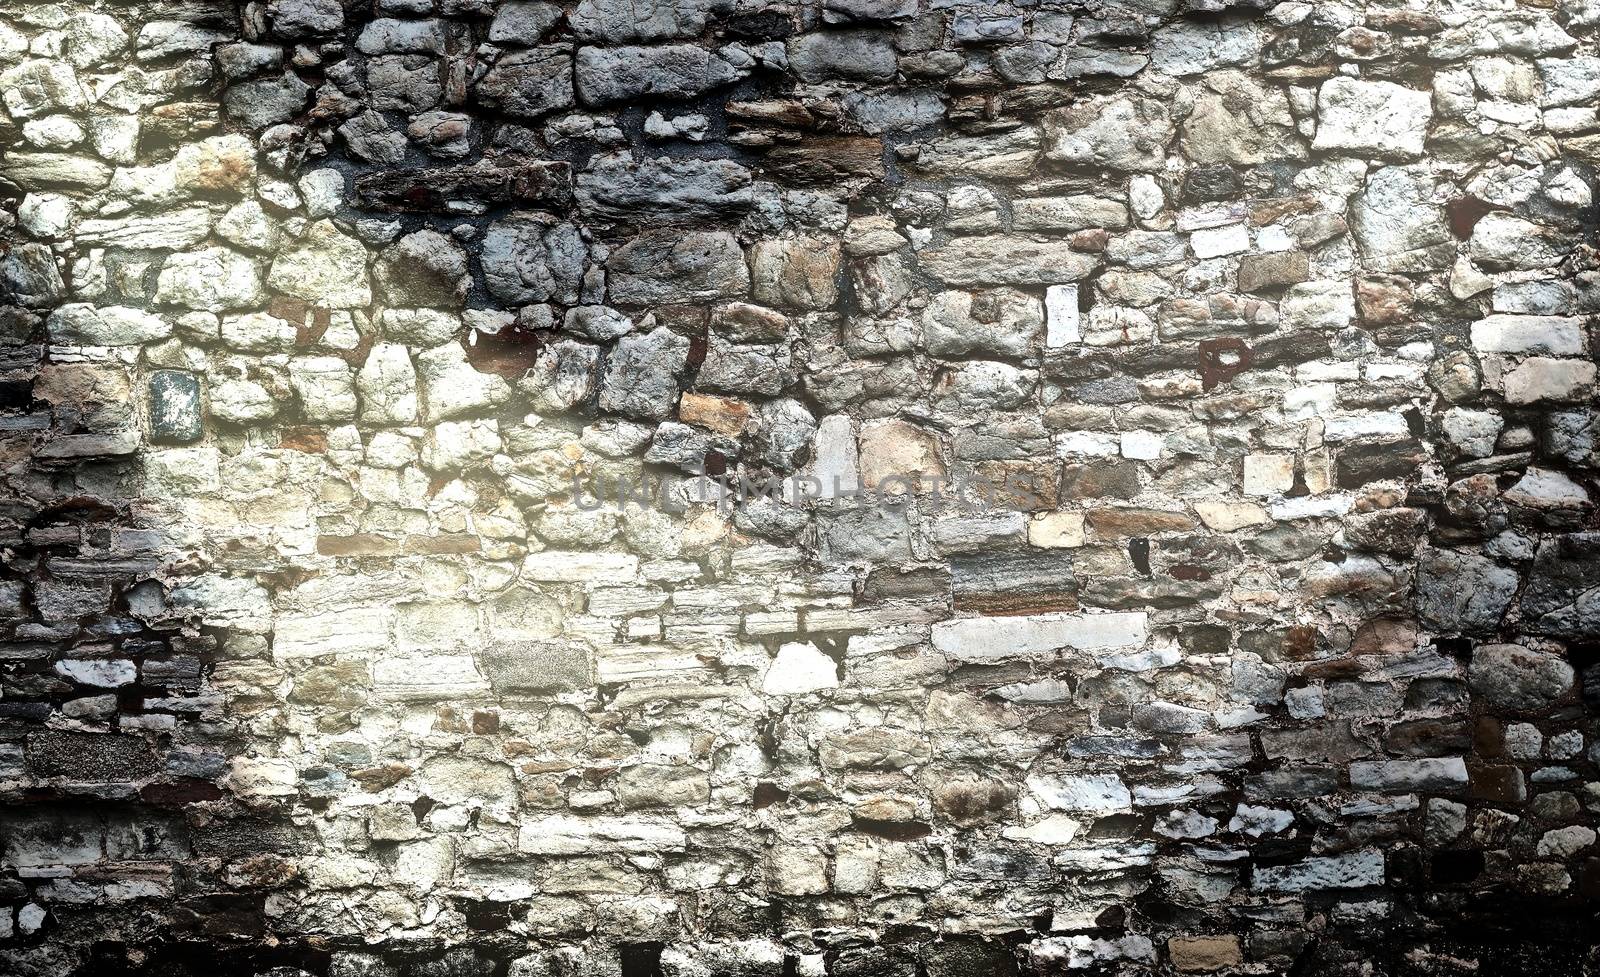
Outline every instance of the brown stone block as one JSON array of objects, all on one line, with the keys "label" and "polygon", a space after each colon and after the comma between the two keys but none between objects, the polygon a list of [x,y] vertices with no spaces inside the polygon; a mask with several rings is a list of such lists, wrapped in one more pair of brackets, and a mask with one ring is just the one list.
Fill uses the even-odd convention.
[{"label": "brown stone block", "polygon": [[1104,537],[1119,537],[1142,536],[1163,532],[1192,530],[1195,526],[1194,520],[1185,513],[1143,508],[1101,508],[1087,511],[1087,519],[1092,532]]},{"label": "brown stone block", "polygon": [[444,535],[440,536],[406,536],[403,542],[403,551],[408,554],[433,555],[462,554],[478,552],[481,548],[481,540],[478,536],[458,535]]},{"label": "brown stone block", "polygon": [[1180,971],[1203,972],[1212,972],[1240,965],[1243,961],[1239,938],[1233,935],[1174,937],[1168,941],[1168,950],[1174,966]]},{"label": "brown stone block", "polygon": [[1517,766],[1469,763],[1469,778],[1470,794],[1474,799],[1505,803],[1519,803],[1527,798],[1526,783],[1522,772]]},{"label": "brown stone block", "polygon": [[687,392],[682,395],[679,405],[679,419],[688,424],[693,424],[730,437],[738,437],[743,431],[751,416],[751,409],[748,403],[734,398]]},{"label": "brown stone block", "polygon": [[373,534],[356,534],[345,536],[318,536],[317,551],[320,555],[335,556],[397,556],[401,553],[399,541]]}]

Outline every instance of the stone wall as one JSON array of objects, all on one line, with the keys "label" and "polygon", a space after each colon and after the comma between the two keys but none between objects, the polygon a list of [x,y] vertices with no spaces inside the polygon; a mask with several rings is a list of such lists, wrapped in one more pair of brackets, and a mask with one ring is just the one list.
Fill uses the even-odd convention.
[{"label": "stone wall", "polygon": [[[1596,525],[1595,166],[1600,163],[1600,2],[1229,3],[1224,0],[370,0],[0,0],[0,397],[5,497],[0,505],[0,971],[9,974],[961,977],[1061,973],[1588,974],[1600,883],[1600,526]],[[644,504],[613,505],[617,481],[649,483]]]}]

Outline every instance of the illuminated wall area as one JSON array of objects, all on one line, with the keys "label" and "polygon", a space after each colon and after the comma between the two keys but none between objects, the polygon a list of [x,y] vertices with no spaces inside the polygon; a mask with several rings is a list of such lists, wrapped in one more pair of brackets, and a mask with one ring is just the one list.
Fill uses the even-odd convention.
[{"label": "illuminated wall area", "polygon": [[0,976],[23,977],[1043,977],[1067,973],[1575,977],[1600,967],[1600,561],[1596,169],[1600,164],[1600,0],[1325,3],[1209,0],[0,0]]}]

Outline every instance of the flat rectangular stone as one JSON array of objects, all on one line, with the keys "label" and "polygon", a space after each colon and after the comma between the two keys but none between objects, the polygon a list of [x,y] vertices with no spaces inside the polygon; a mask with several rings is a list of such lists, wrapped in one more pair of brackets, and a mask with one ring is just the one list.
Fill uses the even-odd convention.
[{"label": "flat rectangular stone", "polygon": [[1324,440],[1336,443],[1361,438],[1405,438],[1411,434],[1405,415],[1387,411],[1368,411],[1337,414],[1324,417]]},{"label": "flat rectangular stone", "polygon": [[799,630],[799,612],[795,610],[752,612],[744,615],[744,634],[755,636],[786,633]]},{"label": "flat rectangular stone", "polygon": [[1489,316],[1471,325],[1471,341],[1479,352],[1536,353],[1559,356],[1582,356],[1586,348],[1583,320],[1576,317],[1499,314]]},{"label": "flat rectangular stone", "polygon": [[555,855],[590,854],[600,852],[634,852],[646,854],[684,850],[687,839],[682,827],[664,819],[620,816],[579,817],[568,815],[552,815],[545,817],[524,819],[518,834],[518,850],[524,853]]},{"label": "flat rectangular stone", "polygon": [[1358,789],[1408,792],[1413,791],[1444,791],[1465,788],[1469,779],[1465,761],[1459,757],[1353,762],[1350,767],[1351,786]]},{"label": "flat rectangular stone", "polygon": [[1070,553],[1060,550],[1034,551],[1015,553],[995,553],[956,557],[951,560],[954,605],[956,609],[993,613],[1012,613],[1020,611],[1069,611],[1077,609],[1077,581],[1073,573],[1073,559]]},{"label": "flat rectangular stone", "polygon": [[764,173],[784,182],[828,185],[854,178],[882,179],[884,175],[883,162],[883,145],[881,139],[862,137],[820,137],[812,136],[796,144],[776,146],[762,158],[759,164]]},{"label": "flat rectangular stone", "polygon": [[1046,346],[1051,349],[1082,342],[1078,286],[1070,284],[1049,286],[1046,290]]},{"label": "flat rectangular stone", "polygon": [[684,649],[642,645],[638,646],[619,646],[597,649],[595,656],[596,680],[601,684],[670,677],[686,678],[695,674],[709,672],[709,665],[693,651]]},{"label": "flat rectangular stone", "polygon": [[1056,810],[1109,814],[1128,812],[1132,810],[1132,798],[1128,789],[1116,774],[1037,774],[1027,778],[1027,787],[1045,807]]},{"label": "flat rectangular stone", "polygon": [[47,152],[10,152],[0,164],[0,173],[24,190],[56,189],[61,188],[98,189],[106,186],[111,180],[112,169],[97,159],[70,154]]},{"label": "flat rectangular stone", "polygon": [[372,669],[373,686],[378,695],[386,699],[405,701],[431,701],[486,694],[490,691],[490,684],[478,671],[473,657],[467,653],[396,658],[375,662]]},{"label": "flat rectangular stone", "polygon": [[632,583],[636,577],[639,561],[635,555],[620,553],[589,553],[570,551],[544,551],[529,555],[524,561],[522,572],[525,579],[537,582],[605,583],[612,585],[624,585]]},{"label": "flat rectangular stone", "polygon": [[138,249],[167,250],[184,250],[202,243],[210,234],[211,222],[208,210],[202,207],[191,207],[159,214],[106,219],[92,219],[81,222],[76,229],[75,237],[77,245]]},{"label": "flat rectangular stone", "polygon": [[940,609],[905,604],[872,608],[807,608],[802,613],[802,630],[809,633],[871,629],[926,624],[943,615]]},{"label": "flat rectangular stone", "polygon": [[1023,198],[1012,201],[1014,226],[1020,230],[1060,230],[1073,231],[1098,228],[1121,229],[1128,226],[1128,210],[1122,202],[1088,194],[1080,194],[1058,197]]},{"label": "flat rectangular stone", "polygon": [[4,826],[7,842],[0,866],[23,871],[50,866],[92,865],[102,859],[106,827],[101,814],[91,811],[31,811],[15,807],[5,818]]},{"label": "flat rectangular stone", "polygon": [[1382,885],[1385,877],[1385,858],[1377,849],[1366,849],[1336,856],[1308,858],[1294,864],[1271,866],[1259,866],[1254,870],[1253,887],[1259,890],[1275,892],[1301,892],[1311,890],[1354,888]]},{"label": "flat rectangular stone", "polygon": [[358,207],[393,212],[447,213],[461,210],[461,202],[495,205],[513,204],[538,205],[559,208],[567,206],[572,200],[572,178],[570,164],[558,161],[539,161],[520,165],[503,167],[480,164],[458,167],[386,171],[360,176],[355,182],[355,196]]},{"label": "flat rectangular stone", "polygon": [[1040,654],[1063,649],[1086,650],[1142,645],[1148,638],[1148,615],[1144,612],[1121,612],[1102,614],[1078,613],[1053,613],[1036,615],[968,618],[941,622],[933,628],[933,646],[952,660],[981,661]]},{"label": "flat rectangular stone", "polygon": [[1069,245],[1058,241],[1040,241],[1017,235],[956,237],[943,245],[925,250],[918,259],[925,271],[947,284],[962,287],[985,285],[1043,286],[1084,279],[1100,264],[1098,256],[1073,251]]},{"label": "flat rectangular stone", "polygon": [[139,449],[139,439],[136,431],[124,431],[106,434],[63,435],[46,441],[34,453],[35,459],[74,459],[92,457],[130,455]]},{"label": "flat rectangular stone", "polygon": [[567,642],[504,639],[492,641],[477,654],[478,662],[498,694],[565,691],[586,687],[592,684],[593,672],[587,648],[578,642]]},{"label": "flat rectangular stone", "polygon": [[391,648],[394,613],[389,607],[379,608],[362,608],[312,615],[293,615],[280,617],[276,623],[273,640],[274,660],[283,661],[339,654],[355,654],[381,652]]},{"label": "flat rectangular stone", "polygon": [[1531,356],[1504,375],[1503,382],[1505,400],[1511,404],[1530,404],[1542,401],[1577,402],[1592,396],[1595,388],[1597,372],[1596,364],[1586,360]]}]

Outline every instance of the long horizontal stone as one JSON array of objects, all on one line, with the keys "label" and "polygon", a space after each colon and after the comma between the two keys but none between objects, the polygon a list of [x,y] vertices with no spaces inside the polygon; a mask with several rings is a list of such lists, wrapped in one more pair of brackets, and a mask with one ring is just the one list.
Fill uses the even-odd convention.
[{"label": "long horizontal stone", "polygon": [[1500,314],[1487,317],[1471,325],[1471,341],[1479,352],[1539,353],[1558,356],[1581,356],[1586,346],[1582,319],[1573,317]]},{"label": "long horizontal stone", "polygon": [[1278,892],[1300,892],[1310,890],[1356,888],[1381,885],[1384,880],[1385,859],[1382,853],[1375,849],[1365,849],[1337,856],[1313,857],[1292,864],[1257,867],[1254,872],[1253,887],[1259,890]]},{"label": "long horizontal stone", "polygon": [[650,854],[684,850],[687,839],[684,829],[666,820],[616,816],[578,817],[567,815],[553,815],[547,817],[524,819],[518,835],[518,850],[525,853],[559,855],[590,854],[600,852],[634,852]]},{"label": "long horizontal stone", "polygon": [[60,188],[100,189],[111,181],[112,169],[96,159],[70,154],[47,152],[10,152],[0,164],[0,173],[25,190]]},{"label": "long horizontal stone", "polygon": [[1035,615],[967,618],[942,622],[934,626],[932,638],[935,648],[953,660],[982,661],[1039,654],[1063,649],[1086,650],[1142,645],[1148,638],[1148,616],[1144,611],[1102,614],[1054,613]]},{"label": "long horizontal stone", "polygon": [[1076,811],[1103,814],[1127,812],[1132,810],[1132,798],[1128,789],[1116,774],[1035,774],[1027,778],[1027,786],[1040,803],[1053,810]]},{"label": "long horizontal stone", "polygon": [[461,202],[492,205],[513,204],[537,205],[558,208],[568,205],[572,198],[572,177],[570,164],[558,161],[539,161],[525,164],[503,167],[480,164],[458,167],[384,171],[361,176],[355,182],[355,196],[358,207],[394,212],[444,213],[460,210]]},{"label": "long horizontal stone", "polygon": [[1364,790],[1395,791],[1447,791],[1466,787],[1469,779],[1464,759],[1458,757],[1356,762],[1350,765],[1351,787]]},{"label": "long horizontal stone", "polygon": [[273,657],[279,661],[312,658],[326,655],[380,652],[391,647],[394,613],[389,607],[347,610],[322,614],[280,617],[276,624],[273,642]]},{"label": "long horizontal stone", "polygon": [[34,453],[34,458],[39,460],[70,459],[131,454],[138,450],[139,443],[138,432],[121,431],[104,434],[87,434],[58,436],[43,443]]},{"label": "long horizontal stone", "polygon": [[670,677],[685,678],[709,671],[709,666],[692,650],[678,648],[642,645],[628,645],[597,649],[595,655],[595,679],[601,684]]},{"label": "long horizontal stone", "polygon": [[530,554],[524,562],[522,573],[527,580],[538,582],[591,582],[618,585],[632,583],[637,573],[639,561],[637,557],[627,553],[591,553],[553,550]]},{"label": "long horizontal stone", "polygon": [[489,682],[480,674],[471,654],[446,654],[442,655],[416,656],[388,659],[374,663],[372,670],[373,688],[380,697],[391,700],[410,701],[432,701],[487,694],[491,689]]},{"label": "long horizontal stone", "polygon": [[1100,263],[1095,255],[1076,252],[1064,243],[1038,241],[1025,237],[1006,235],[956,237],[943,245],[923,252],[918,260],[926,271],[947,284],[958,286],[997,285],[1042,286],[1079,280],[1089,275]]},{"label": "long horizontal stone", "polygon": [[109,219],[84,220],[76,229],[76,243],[81,246],[99,246],[135,249],[180,250],[198,245],[209,236],[211,227],[209,212],[204,207],[193,207],[160,214]]}]

